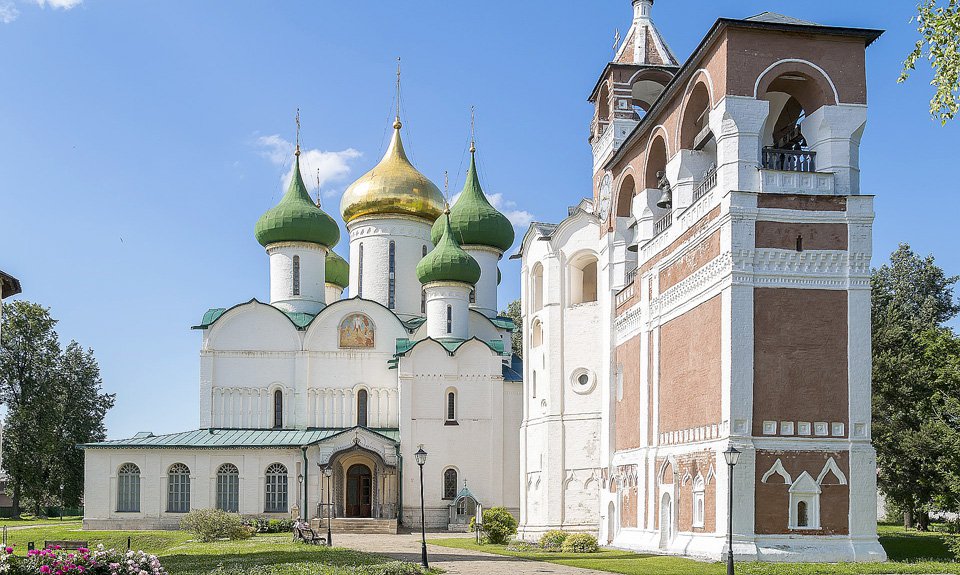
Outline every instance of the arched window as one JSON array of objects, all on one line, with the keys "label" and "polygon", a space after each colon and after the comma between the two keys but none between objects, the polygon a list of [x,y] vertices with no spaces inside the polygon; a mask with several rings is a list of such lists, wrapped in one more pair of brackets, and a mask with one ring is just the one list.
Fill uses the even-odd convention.
[{"label": "arched window", "polygon": [[443,499],[451,500],[456,498],[458,483],[457,470],[450,468],[445,470],[443,476]]},{"label": "arched window", "polygon": [[358,278],[357,297],[363,297],[363,267],[364,251],[362,242],[358,244]]},{"label": "arched window", "polygon": [[388,309],[395,309],[396,305],[395,296],[396,283],[395,274],[395,242],[391,240],[389,244],[388,267]]},{"label": "arched window", "polygon": [[226,463],[219,467],[217,472],[216,487],[216,508],[227,512],[236,513],[239,511],[239,473],[238,469],[234,464]]},{"label": "arched window", "polygon": [[532,375],[532,383],[531,387],[532,393],[532,397],[535,398],[537,397],[537,372],[533,370]]},{"label": "arched window", "polygon": [[634,178],[628,174],[621,183],[617,194],[615,208],[615,215],[619,218],[629,218],[631,214],[632,202],[636,192]]},{"label": "arched window", "polygon": [[592,256],[584,256],[573,261],[570,267],[570,301],[571,305],[593,302],[597,302],[598,288],[598,271],[597,258]]},{"label": "arched window", "polygon": [[269,466],[266,471],[265,480],[265,506],[264,511],[267,513],[286,513],[288,509],[288,486],[287,469],[283,464],[276,463]]},{"label": "arched window", "polygon": [[457,418],[456,409],[456,391],[448,391],[446,398],[446,419],[445,417],[447,423],[456,423]]},{"label": "arched window", "polygon": [[273,427],[277,429],[283,428],[283,394],[282,390],[276,390],[274,393],[274,420]]},{"label": "arched window", "polygon": [[368,392],[362,389],[358,391],[357,398],[357,425],[360,426],[366,427],[368,423]]},{"label": "arched window", "polygon": [[539,262],[533,266],[531,286],[532,294],[532,308],[531,312],[535,313],[541,310],[543,306],[543,291],[544,287],[543,282],[543,267]]},{"label": "arched window", "polygon": [[797,526],[802,528],[809,526],[809,521],[807,503],[804,501],[799,501],[797,504]]},{"label": "arched window", "polygon": [[140,512],[140,470],[137,465],[130,463],[125,463],[118,469],[118,485],[117,512]]},{"label": "arched window", "polygon": [[530,345],[535,348],[541,346],[543,342],[543,334],[542,323],[538,320],[533,323],[531,333],[531,340]]},{"label": "arched window", "polygon": [[293,258],[292,266],[293,264],[292,270],[293,278],[292,276],[293,294],[295,296],[299,296],[301,291],[300,286],[300,258],[297,254]]},{"label": "arched window", "polygon": [[469,297],[469,303],[471,304],[475,304],[476,302],[476,289],[475,287],[471,289]]},{"label": "arched window", "polygon": [[422,248],[422,257],[424,257],[427,255],[428,251],[428,249],[426,245],[423,245]]},{"label": "arched window", "polygon": [[426,313],[426,293],[425,288],[421,288],[421,313]]},{"label": "arched window", "polygon": [[448,305],[446,309],[446,334],[452,334],[452,306]]},{"label": "arched window", "polygon": [[168,500],[167,511],[171,513],[185,513],[190,511],[190,471],[188,467],[181,463],[176,463],[169,468],[168,473]]}]

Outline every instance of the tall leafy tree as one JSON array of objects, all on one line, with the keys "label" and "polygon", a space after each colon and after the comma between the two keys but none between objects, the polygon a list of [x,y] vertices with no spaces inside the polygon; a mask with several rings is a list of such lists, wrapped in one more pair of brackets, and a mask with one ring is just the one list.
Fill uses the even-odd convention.
[{"label": "tall leafy tree", "polygon": [[508,304],[507,309],[500,312],[500,315],[512,319],[517,328],[512,335],[511,340],[512,352],[522,359],[523,355],[523,322],[521,312],[521,299],[516,299]]},{"label": "tall leafy tree", "polygon": [[106,411],[113,405],[114,396],[102,393],[99,370],[91,350],[84,351],[75,341],[62,351],[55,329],[56,323],[46,308],[31,302],[17,301],[4,306],[2,336],[0,343],[0,400],[7,410],[4,434],[3,468],[9,476],[15,514],[19,515],[22,502],[26,500],[32,504],[34,513],[39,514],[45,505],[61,502],[61,484],[64,502],[74,505],[81,499],[83,480],[83,457],[76,444],[104,439],[105,433],[103,422]]},{"label": "tall leafy tree", "polygon": [[953,297],[953,287],[960,278],[947,276],[930,255],[922,259],[903,243],[891,256],[891,261],[873,272],[872,283],[874,444],[877,450],[879,473],[878,480],[884,492],[897,507],[905,510],[905,523],[910,524],[915,516],[921,529],[926,527],[926,512],[933,501],[943,493],[942,457],[949,439],[944,427],[953,425],[942,408],[948,399],[955,396],[958,387],[950,380],[950,358],[936,353],[950,348],[950,340],[956,336],[942,325],[958,314],[960,309]]},{"label": "tall leafy tree", "polygon": [[948,121],[953,119],[960,110],[960,2],[956,0],[947,0],[945,7],[940,0],[924,0],[919,6],[916,20],[921,37],[904,63],[904,68],[898,82],[904,82],[915,68],[918,61],[925,57],[930,60],[934,73],[934,77],[931,83],[936,90],[930,104],[931,115],[945,125]]}]

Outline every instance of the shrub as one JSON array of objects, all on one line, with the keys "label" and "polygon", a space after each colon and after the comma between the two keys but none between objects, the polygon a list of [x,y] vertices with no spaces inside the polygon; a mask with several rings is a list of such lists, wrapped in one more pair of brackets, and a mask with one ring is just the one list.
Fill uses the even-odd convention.
[{"label": "shrub", "polygon": [[562,545],[562,551],[568,553],[595,553],[599,551],[599,546],[596,537],[593,535],[582,533],[568,535]]},{"label": "shrub", "polygon": [[216,509],[200,509],[190,511],[181,521],[180,526],[182,530],[192,531],[200,542],[209,542],[221,539],[247,539],[256,531],[243,523],[240,516]]},{"label": "shrub", "polygon": [[542,535],[539,540],[539,547],[546,550],[560,550],[568,536],[568,534],[561,530],[551,530]]},{"label": "shrub", "polygon": [[509,551],[518,552],[528,552],[534,550],[535,548],[533,545],[525,541],[519,540],[514,540],[509,543],[506,549]]},{"label": "shrub", "polygon": [[504,507],[494,507],[483,510],[483,520],[482,529],[487,541],[494,544],[506,544],[509,540],[517,531],[517,521]]},{"label": "shrub", "polygon": [[0,572],[8,574],[27,575],[50,575],[55,573],[59,575],[167,575],[156,556],[146,554],[141,551],[120,551],[113,549],[106,550],[101,544],[96,550],[82,549],[74,551],[54,549],[30,550],[26,556],[13,555],[12,548],[8,548],[0,556]]}]

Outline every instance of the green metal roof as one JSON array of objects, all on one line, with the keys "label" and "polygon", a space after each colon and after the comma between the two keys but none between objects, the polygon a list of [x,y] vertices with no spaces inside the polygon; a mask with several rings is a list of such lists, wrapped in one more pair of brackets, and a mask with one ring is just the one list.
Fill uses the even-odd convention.
[{"label": "green metal roof", "polygon": [[298,448],[305,445],[313,444],[356,429],[364,429],[382,436],[391,441],[399,443],[399,429],[373,428],[333,428],[297,430],[227,429],[210,428],[163,435],[155,435],[141,432],[131,438],[84,444],[83,448],[207,448]]},{"label": "green metal roof", "polygon": [[494,318],[490,318],[490,322],[494,324],[496,327],[512,331],[516,331],[517,328],[515,323],[510,317],[499,316]]},{"label": "green metal roof", "polygon": [[349,281],[349,264],[338,254],[332,250],[328,252],[326,259],[325,278],[326,282],[342,288],[348,287]]},{"label": "green metal roof", "polygon": [[337,244],[340,238],[340,230],[338,224],[312,201],[306,189],[300,170],[298,151],[290,184],[286,193],[277,205],[266,212],[258,221],[255,227],[255,235],[258,242],[265,247],[271,244],[281,242],[308,242],[322,245],[331,248]]},{"label": "green metal roof", "polygon": [[416,267],[416,271],[419,281],[423,284],[446,281],[459,282],[474,285],[479,281],[481,274],[481,269],[476,260],[461,248],[451,229],[449,211],[441,217],[443,229],[442,237],[435,243],[436,247],[420,260]]},{"label": "green metal roof", "polygon": [[[279,312],[284,314],[299,330],[305,330],[317,315],[302,312],[288,312],[278,308],[274,308]],[[211,308],[205,312],[200,324],[190,328],[192,329],[206,329],[214,323],[231,308]],[[250,303],[257,300],[251,300]],[[241,306],[246,304],[237,304]]]},{"label": "green metal roof", "polygon": [[[461,245],[478,245],[492,247],[502,252],[507,251],[513,244],[515,237],[513,226],[507,218],[490,204],[481,187],[476,166],[475,149],[471,148],[471,161],[463,189],[457,201],[450,210],[450,224],[456,238]],[[433,243],[438,244],[443,232],[443,223],[438,219],[433,226],[431,234]]]},{"label": "green metal roof", "polygon": [[475,337],[468,340],[448,338],[440,339],[428,338],[415,341],[408,339],[398,339],[396,343],[396,352],[395,357],[403,356],[419,344],[425,341],[432,341],[441,344],[447,351],[450,355],[454,355],[461,346],[469,341],[480,341],[488,346],[491,350],[500,355],[504,355],[504,345],[502,340],[495,340],[485,341]]}]

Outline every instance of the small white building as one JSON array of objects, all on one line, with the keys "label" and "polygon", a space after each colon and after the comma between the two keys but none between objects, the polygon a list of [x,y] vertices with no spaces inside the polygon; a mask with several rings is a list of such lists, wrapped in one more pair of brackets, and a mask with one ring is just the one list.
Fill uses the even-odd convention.
[{"label": "small white building", "polygon": [[519,512],[519,427],[521,418],[522,368],[509,347],[514,322],[497,315],[498,260],[514,241],[512,225],[485,198],[472,163],[463,195],[446,215],[441,191],[410,164],[404,151],[398,117],[390,146],[380,163],[348,189],[340,206],[350,237],[350,265],[331,250],[339,240],[338,224],[309,199],[297,162],[287,195],[256,224],[256,236],[270,258],[270,303],[253,301],[209,310],[195,329],[202,331],[199,429],[167,435],[139,434],[132,438],[85,445],[84,529],[135,529],[174,528],[190,509],[218,508],[247,515],[316,519],[328,516],[373,522],[386,530],[420,525],[420,478],[414,454],[421,445],[429,453],[423,471],[427,526],[448,527],[450,508],[468,479],[477,502]]}]

